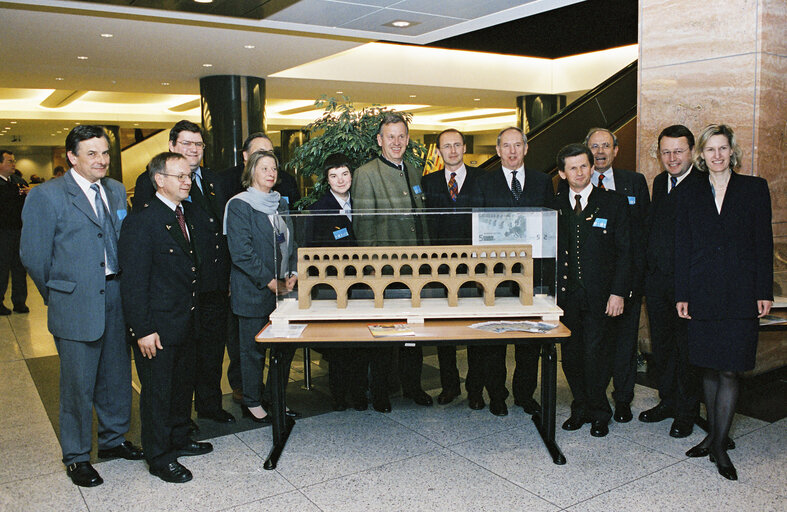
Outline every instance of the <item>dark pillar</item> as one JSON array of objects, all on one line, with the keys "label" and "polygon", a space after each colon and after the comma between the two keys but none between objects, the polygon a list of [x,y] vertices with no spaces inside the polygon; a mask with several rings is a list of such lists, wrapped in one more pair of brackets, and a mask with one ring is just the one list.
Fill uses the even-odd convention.
[{"label": "dark pillar", "polygon": [[545,120],[564,108],[566,104],[566,95],[559,95],[540,94],[532,95],[518,96],[516,101],[517,109],[517,125],[527,133]]},{"label": "dark pillar", "polygon": [[109,138],[110,164],[108,176],[122,183],[123,179],[121,154],[119,130],[119,126],[112,126],[104,125],[102,126]]},{"label": "dark pillar", "polygon": [[206,145],[204,160],[205,166],[220,171],[238,164],[242,161],[241,148],[244,139],[250,133],[264,130],[265,80],[260,78],[229,75],[217,75],[200,78],[200,87],[202,114],[202,122]]}]

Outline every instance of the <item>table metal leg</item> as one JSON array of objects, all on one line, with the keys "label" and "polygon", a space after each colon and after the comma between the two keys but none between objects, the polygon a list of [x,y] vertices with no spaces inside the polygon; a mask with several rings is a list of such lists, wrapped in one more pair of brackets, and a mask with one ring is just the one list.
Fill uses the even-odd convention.
[{"label": "table metal leg", "polygon": [[541,348],[541,412],[532,416],[533,420],[555,464],[561,465],[567,462],[555,440],[556,405],[557,369],[557,356],[554,342],[544,342]]},{"label": "table metal leg", "polygon": [[304,384],[306,390],[311,390],[311,378],[310,355],[310,351],[309,347],[303,347],[304,372]]},{"label": "table metal leg", "polygon": [[283,450],[293,426],[295,423],[293,419],[286,416],[285,411],[285,399],[286,373],[283,367],[284,361],[281,352],[277,347],[271,349],[270,365],[271,381],[273,384],[271,409],[269,412],[272,416],[272,428],[273,446],[264,464],[264,469],[269,470],[275,469],[279,458]]}]

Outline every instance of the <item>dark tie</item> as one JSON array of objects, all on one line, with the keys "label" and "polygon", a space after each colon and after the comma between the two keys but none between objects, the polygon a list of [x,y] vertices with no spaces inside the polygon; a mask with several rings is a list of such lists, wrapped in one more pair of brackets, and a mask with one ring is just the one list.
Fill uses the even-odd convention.
[{"label": "dark tie", "polygon": [[108,271],[110,273],[117,273],[119,269],[117,254],[117,246],[116,233],[107,210],[99,189],[98,184],[94,183],[89,186],[95,193],[94,203],[97,217],[102,229],[102,238],[104,242]]},{"label": "dark tie", "polygon": [[516,201],[518,201],[520,197],[522,192],[521,185],[516,176],[518,171],[512,171],[511,188],[512,193]]},{"label": "dark tie", "polygon": [[582,210],[581,201],[581,195],[576,193],[575,198],[575,202],[574,213],[577,215],[581,215]]},{"label": "dark tie", "polygon": [[178,205],[175,210],[175,214],[177,219],[183,235],[187,242],[189,241],[189,237],[187,229],[184,215],[183,210],[181,205]]},{"label": "dark tie", "polygon": [[457,200],[458,190],[456,179],[456,174],[457,173],[453,172],[450,174],[450,178],[448,182],[449,192],[452,200],[455,201]]},{"label": "dark tie", "polygon": [[677,185],[678,179],[677,177],[671,176],[670,179],[671,185],[670,189],[668,193],[672,191]]},{"label": "dark tie", "polygon": [[597,188],[601,189],[602,190],[606,190],[606,188],[603,183],[604,175],[605,174],[600,174],[598,178],[598,183]]}]

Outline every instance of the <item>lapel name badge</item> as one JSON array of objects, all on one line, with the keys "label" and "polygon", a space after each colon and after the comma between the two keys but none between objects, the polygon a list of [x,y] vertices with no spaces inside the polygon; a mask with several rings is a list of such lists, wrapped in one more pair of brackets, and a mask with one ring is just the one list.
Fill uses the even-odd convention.
[{"label": "lapel name badge", "polygon": [[607,219],[603,218],[596,218],[593,224],[593,227],[603,228],[602,229],[607,227]]},{"label": "lapel name badge", "polygon": [[127,215],[127,211],[124,209],[120,209],[116,211],[116,216],[117,214],[118,219],[122,221]]},{"label": "lapel name badge", "polygon": [[636,203],[636,197],[634,196],[627,196],[628,198],[628,204],[631,205],[635,205]]},{"label": "lapel name badge", "polygon": [[415,185],[411,188],[413,188],[414,193],[419,194],[423,193],[422,192],[422,190],[420,186],[419,185]]},{"label": "lapel name badge", "polygon": [[343,228],[333,232],[333,235],[336,240],[338,240],[342,238],[348,237],[349,235],[347,228]]}]

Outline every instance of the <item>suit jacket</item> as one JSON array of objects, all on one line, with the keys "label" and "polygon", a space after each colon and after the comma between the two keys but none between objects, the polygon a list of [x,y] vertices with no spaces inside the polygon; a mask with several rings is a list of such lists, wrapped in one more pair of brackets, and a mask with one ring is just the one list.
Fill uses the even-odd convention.
[{"label": "suit jacket", "polygon": [[[291,175],[279,169],[278,176],[279,178],[273,190],[278,192],[288,203],[290,210],[293,210],[296,202],[301,198],[296,179]],[[242,163],[225,170],[219,174],[221,179],[222,187],[228,199],[245,190],[241,184],[241,178],[245,165]]]},{"label": "suit jacket", "polygon": [[758,177],[744,176],[732,172],[720,214],[717,210],[711,186],[708,179],[694,181],[678,197],[678,209],[681,213],[676,222],[675,255],[677,264],[675,270],[675,302],[689,302],[689,315],[698,320],[741,318],[753,318],[758,315],[756,300],[773,300],[773,239],[771,223],[771,202],[766,180]]},{"label": "suit jacket", "polygon": [[[433,209],[460,211],[482,206],[476,183],[480,178],[484,176],[484,172],[474,167],[466,166],[467,175],[455,202],[452,200],[448,188],[444,170],[434,172],[422,177],[422,186],[426,199],[426,208]],[[441,245],[468,245],[472,243],[472,218],[470,214],[452,213],[454,214],[435,214],[427,215],[427,223],[429,227],[429,236],[432,244]]]},{"label": "suit jacket", "polygon": [[[227,198],[224,193],[223,180],[217,173],[203,167],[201,173],[202,193],[195,182],[192,182],[190,202],[199,208],[193,209],[191,221],[198,226],[200,233],[207,235],[197,237],[198,251],[203,265],[198,284],[199,292],[226,292],[229,287],[230,259],[225,236],[223,234],[223,214]],[[149,172],[145,171],[137,179],[133,204],[134,213],[144,209],[155,196],[155,190],[149,177]]]},{"label": "suit jacket", "polygon": [[[40,184],[30,191],[22,212],[23,224],[20,247],[21,259],[48,307],[48,328],[53,335],[59,338],[81,341],[94,341],[100,339],[105,330],[105,246],[102,240],[102,228],[88,198],[71,175],[73,169],[59,179]],[[122,184],[110,178],[103,178],[101,182],[107,196],[109,213],[116,233],[120,232],[126,213],[126,191]]]},{"label": "suit jacket", "polygon": [[[580,218],[587,228],[587,234],[580,241],[580,260],[583,276],[582,283],[586,292],[590,308],[597,314],[604,314],[610,294],[628,298],[630,292],[631,250],[629,213],[626,202],[619,194],[593,188]],[[575,215],[570,205],[569,196],[570,191],[566,189],[559,192],[551,206],[558,211],[558,270],[558,305],[564,308],[568,286],[569,246],[571,234],[570,226],[571,216]]]},{"label": "suit jacket", "polygon": [[613,167],[613,176],[615,184],[615,192],[625,197],[629,210],[632,258],[632,273],[631,278],[632,296],[641,298],[644,291],[644,279],[646,266],[647,230],[646,223],[650,200],[646,179],[642,174],[636,172]]},{"label": "suit jacket", "polygon": [[[328,192],[309,207],[309,211],[321,213],[318,215],[312,215],[306,216],[306,232],[305,239],[307,244],[313,247],[336,246],[356,246],[355,236],[351,220],[345,214],[336,212],[342,208],[332,193]],[[328,211],[335,215],[327,215]]]},{"label": "suit jacket", "polygon": [[[417,245],[421,242],[428,244],[428,228],[422,215],[411,214],[413,208],[406,180],[403,173],[384,162],[379,157],[359,167],[355,172],[352,185],[353,211],[366,210],[397,210],[409,212],[395,215],[358,215],[353,222],[356,236],[361,245]],[[423,209],[425,205],[425,197],[421,188],[421,172],[406,164],[406,169],[417,209]],[[419,230],[423,235],[424,240],[419,241],[417,235]]]},{"label": "suit jacket", "polygon": [[679,185],[668,194],[667,189],[669,174],[665,170],[654,178],[652,192],[652,198],[647,219],[647,235],[645,293],[652,296],[659,296],[665,293],[674,295],[675,237],[675,224],[677,215],[684,215],[677,208],[678,196],[695,181],[708,179],[708,174],[693,167]]},{"label": "suit jacket", "polygon": [[22,226],[22,220],[21,215],[25,197],[20,194],[20,186],[12,181],[10,178],[8,180],[0,178],[0,229],[15,230],[20,230]]},{"label": "suit jacket", "polygon": [[[276,243],[272,225],[268,216],[255,210],[245,201],[238,199],[233,199],[228,202],[226,215],[227,239],[232,260],[231,279],[231,309],[237,316],[252,317],[263,317],[268,315],[276,308],[276,296],[267,286],[272,279],[285,277],[275,268],[282,258],[281,251]],[[297,270],[297,249],[294,242],[295,235],[291,219],[285,215],[284,219],[289,231],[289,269],[293,271]],[[287,203],[281,198],[278,212],[288,213]]]},{"label": "suit jacket", "polygon": [[196,302],[197,280],[199,261],[195,247],[198,228],[193,221],[194,207],[186,202],[182,202],[190,236],[190,242],[183,236],[174,212],[155,196],[144,209],[128,217],[124,223],[118,245],[119,259],[124,272],[121,282],[121,293],[126,323],[129,329],[130,339],[134,341],[155,332],[159,334],[163,346],[187,343]]},{"label": "suit jacket", "polygon": [[522,193],[518,201],[514,198],[501,166],[497,167],[489,171],[476,182],[480,202],[482,207],[510,208],[533,207],[548,207],[552,202],[554,195],[551,179],[546,174],[525,168],[525,179]]}]

